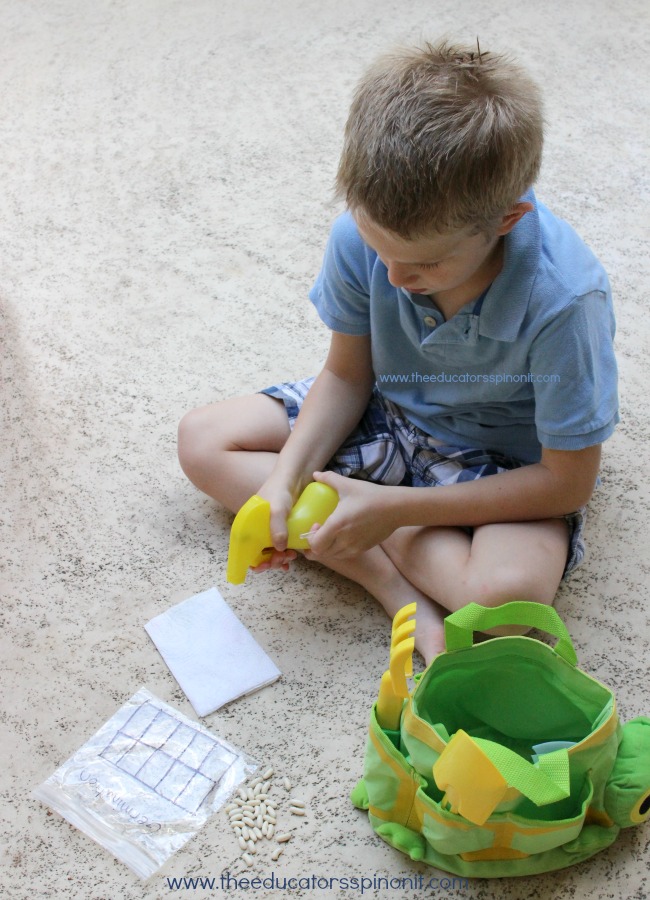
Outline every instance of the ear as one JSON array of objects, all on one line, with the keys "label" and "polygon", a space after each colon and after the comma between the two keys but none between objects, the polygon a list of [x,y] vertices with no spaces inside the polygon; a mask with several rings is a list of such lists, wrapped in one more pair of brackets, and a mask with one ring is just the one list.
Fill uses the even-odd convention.
[{"label": "ear", "polygon": [[502,219],[500,224],[497,229],[496,233],[499,237],[508,234],[518,223],[526,213],[533,211],[534,207],[532,203],[528,202],[518,202]]}]

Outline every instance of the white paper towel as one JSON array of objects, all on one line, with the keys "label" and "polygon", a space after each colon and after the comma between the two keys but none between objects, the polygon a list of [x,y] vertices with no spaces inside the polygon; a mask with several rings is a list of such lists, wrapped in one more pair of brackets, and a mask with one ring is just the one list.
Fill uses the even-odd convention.
[{"label": "white paper towel", "polygon": [[180,603],[148,622],[145,628],[177,681],[199,716],[206,716],[230,701],[270,684],[280,676],[280,671],[229,607],[216,588],[211,588]]}]

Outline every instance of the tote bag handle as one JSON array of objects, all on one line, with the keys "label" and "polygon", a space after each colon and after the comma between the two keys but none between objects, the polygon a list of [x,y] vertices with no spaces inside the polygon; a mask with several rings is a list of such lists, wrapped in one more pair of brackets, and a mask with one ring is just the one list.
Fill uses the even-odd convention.
[{"label": "tote bag handle", "polygon": [[476,603],[472,602],[445,618],[444,623],[446,649],[448,652],[472,647],[474,630],[482,631],[500,626],[513,626],[534,627],[558,638],[555,648],[556,653],[574,667],[577,663],[577,656],[566,627],[553,607],[528,601],[514,601],[495,607],[484,607]]}]

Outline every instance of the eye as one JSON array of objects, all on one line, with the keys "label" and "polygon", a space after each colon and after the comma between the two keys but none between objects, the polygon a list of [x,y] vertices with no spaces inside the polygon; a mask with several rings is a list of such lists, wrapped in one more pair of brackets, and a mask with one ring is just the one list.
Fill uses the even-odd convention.
[{"label": "eye", "polygon": [[436,262],[436,263],[425,264],[421,264],[418,266],[422,269],[434,269],[438,267],[439,267],[440,263]]}]

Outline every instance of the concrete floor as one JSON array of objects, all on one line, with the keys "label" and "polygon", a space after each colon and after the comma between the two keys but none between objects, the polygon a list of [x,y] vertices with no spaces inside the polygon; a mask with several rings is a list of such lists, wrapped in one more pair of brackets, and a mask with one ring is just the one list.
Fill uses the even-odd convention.
[{"label": "concrete floor", "polygon": [[[437,875],[382,844],[347,798],[361,771],[367,714],[387,660],[388,622],[363,590],[308,563],[233,588],[224,582],[230,516],[191,488],[174,457],[177,420],[191,407],[318,370],[328,338],[306,298],[334,215],[331,188],[350,91],[363,69],[379,52],[400,41],[447,35],[514,52],[544,84],[549,134],[539,196],[580,230],[610,272],[617,305],[622,423],[605,448],[601,487],[591,505],[586,562],[556,599],[585,669],[615,690],[622,720],[650,712],[648,684],[648,323],[647,182],[649,6],[641,0],[534,0],[528,4],[479,0],[353,0],[349,2],[230,0],[4,0],[0,5],[0,292],[3,432],[0,454],[4,498],[0,512],[2,715],[2,896],[16,900],[39,897],[111,900],[169,897],[168,877],[244,873],[327,877]],[[141,686],[191,717],[194,713],[143,630],[144,623],[179,600],[215,584],[283,671],[282,681],[207,718],[205,725],[293,780],[310,804],[310,814],[278,866],[261,853],[252,871],[242,865],[234,836],[218,815],[146,884],[29,793],[80,746]],[[628,830],[600,856],[569,870],[522,880],[474,881],[456,894],[473,898],[642,898],[648,895],[648,828]],[[429,898],[445,891],[378,889],[365,896]],[[359,896],[358,892],[299,889],[290,896]],[[255,896],[284,896],[271,888]]]}]

